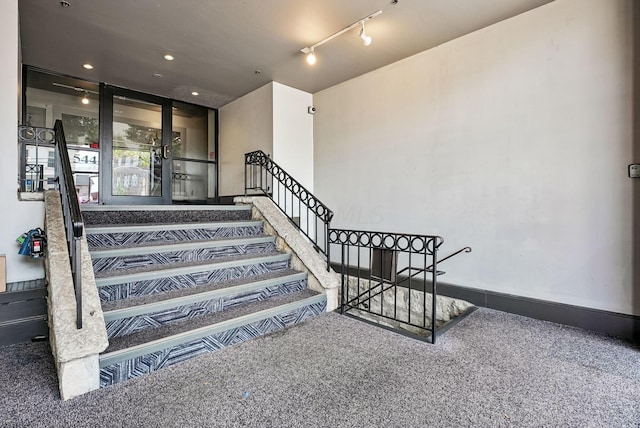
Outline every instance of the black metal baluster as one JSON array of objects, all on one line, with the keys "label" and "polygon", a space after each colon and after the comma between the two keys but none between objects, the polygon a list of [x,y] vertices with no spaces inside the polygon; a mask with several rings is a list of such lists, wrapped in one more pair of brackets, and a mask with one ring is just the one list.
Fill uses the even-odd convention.
[{"label": "black metal baluster", "polygon": [[425,245],[424,252],[424,256],[423,279],[423,283],[424,285],[422,293],[423,295],[423,324],[426,329],[426,301],[427,295],[426,297],[427,291],[427,274],[428,266],[427,268],[428,252],[428,244],[429,240],[425,240],[424,245]]},{"label": "black metal baluster", "polygon": [[330,255],[329,232],[330,228],[329,227],[329,222],[325,223],[325,245],[327,260],[327,271],[331,270],[330,266],[331,260]]},{"label": "black metal baluster", "polygon": [[[408,307],[407,311],[408,315],[408,322],[410,325],[411,321],[411,292],[412,286],[411,288],[412,274],[412,267],[411,254],[412,254],[410,245],[411,241],[410,236],[408,242],[409,242],[408,261],[409,272],[408,285]],[[397,306],[397,292],[396,295],[396,299],[395,303]]]},{"label": "black metal baluster", "polygon": [[246,198],[247,194],[247,170],[248,166],[247,161],[247,155],[245,155],[245,159],[244,174],[244,195]]},{"label": "black metal baluster", "polygon": [[431,344],[436,344],[436,319],[437,287],[437,245],[434,239],[433,258],[432,283],[432,340]]},{"label": "black metal baluster", "polygon": [[350,258],[350,244],[349,246],[348,241],[347,239],[346,252],[346,264],[345,268],[346,276],[347,288],[349,288],[350,280],[350,276],[349,272],[350,264],[349,260]]},{"label": "black metal baluster", "polygon": [[[348,284],[345,291],[345,262],[344,264],[345,258],[345,244],[343,243],[341,247],[342,256],[341,261],[341,285],[342,289],[341,298],[341,314],[344,314],[345,310],[345,304],[348,300],[349,293],[348,288]],[[346,300],[345,298],[346,295]]]}]

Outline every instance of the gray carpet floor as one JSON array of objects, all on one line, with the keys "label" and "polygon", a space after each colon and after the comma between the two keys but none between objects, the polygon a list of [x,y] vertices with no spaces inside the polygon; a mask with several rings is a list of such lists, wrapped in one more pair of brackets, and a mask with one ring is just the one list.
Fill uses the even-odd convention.
[{"label": "gray carpet floor", "polygon": [[435,347],[337,314],[329,313],[286,330],[182,363],[136,380],[99,390],[64,403],[59,400],[53,363],[47,343],[30,343],[0,348],[0,427],[211,427],[441,427],[482,426],[640,427],[640,349],[624,342],[567,327],[480,308],[442,336]]}]

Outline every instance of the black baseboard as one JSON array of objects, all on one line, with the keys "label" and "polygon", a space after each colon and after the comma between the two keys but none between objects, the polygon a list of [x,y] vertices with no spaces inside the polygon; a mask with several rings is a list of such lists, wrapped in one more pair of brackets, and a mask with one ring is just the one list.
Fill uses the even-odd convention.
[{"label": "black baseboard", "polygon": [[[636,316],[536,299],[456,285],[438,281],[437,290],[438,294],[467,301],[479,307],[483,307],[565,325],[584,329],[635,342],[640,343],[640,317]],[[423,289],[424,285],[417,278],[412,281],[412,288]],[[348,274],[357,275],[357,270],[350,266]],[[336,272],[340,271],[340,265],[332,263],[332,267]],[[364,278],[368,271],[361,268],[360,273]],[[427,289],[431,289],[431,284],[427,283]]]},{"label": "black baseboard", "polygon": [[484,307],[537,319],[580,328],[640,343],[640,317],[631,315],[547,301],[485,290],[476,289],[440,282],[438,286],[438,294],[465,300],[479,307]]}]

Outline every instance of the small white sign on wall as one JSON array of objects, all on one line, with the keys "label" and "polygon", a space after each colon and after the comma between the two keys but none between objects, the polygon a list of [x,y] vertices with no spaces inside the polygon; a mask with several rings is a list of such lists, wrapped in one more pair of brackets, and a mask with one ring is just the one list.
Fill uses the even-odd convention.
[{"label": "small white sign on wall", "polygon": [[6,257],[3,253],[0,256],[0,292],[5,292],[6,290]]},{"label": "small white sign on wall", "polygon": [[628,174],[630,178],[640,178],[640,164],[630,164],[628,168]]}]

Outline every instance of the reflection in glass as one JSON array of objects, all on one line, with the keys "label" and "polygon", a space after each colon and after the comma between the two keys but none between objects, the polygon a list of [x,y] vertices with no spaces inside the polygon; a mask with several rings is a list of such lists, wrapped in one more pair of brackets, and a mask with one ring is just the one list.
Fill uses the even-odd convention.
[{"label": "reflection in glass", "polygon": [[161,105],[153,104],[121,97],[115,97],[114,101],[112,177],[112,195],[117,196],[162,196],[162,154]]},{"label": "reflection in glass", "polygon": [[172,194],[173,200],[179,201],[194,200],[201,201],[207,199],[208,178],[209,166],[206,162],[199,162],[183,160],[177,161],[173,160],[172,185]]},{"label": "reflection in glass", "polygon": [[63,113],[62,118],[63,127],[66,141],[68,145],[77,145],[86,146],[94,148],[98,148],[99,136],[99,124],[97,118]]},{"label": "reflection in glass", "polygon": [[211,126],[210,112],[207,108],[174,101],[172,119],[174,135],[172,146],[173,162],[172,167],[172,200],[184,203],[205,202],[215,194],[215,127]]},{"label": "reflection in glass", "polygon": [[[77,191],[79,192],[79,200],[84,203],[99,203],[99,126],[98,122],[99,102],[99,88],[97,84],[65,76],[61,76],[28,68],[26,76],[26,100],[24,124],[31,126],[53,128],[55,120],[62,119]],[[54,150],[52,146],[39,146],[26,144],[24,148],[23,187],[23,191],[41,191],[45,189],[54,188],[55,164]],[[90,100],[88,104],[81,102],[85,96]]]}]

